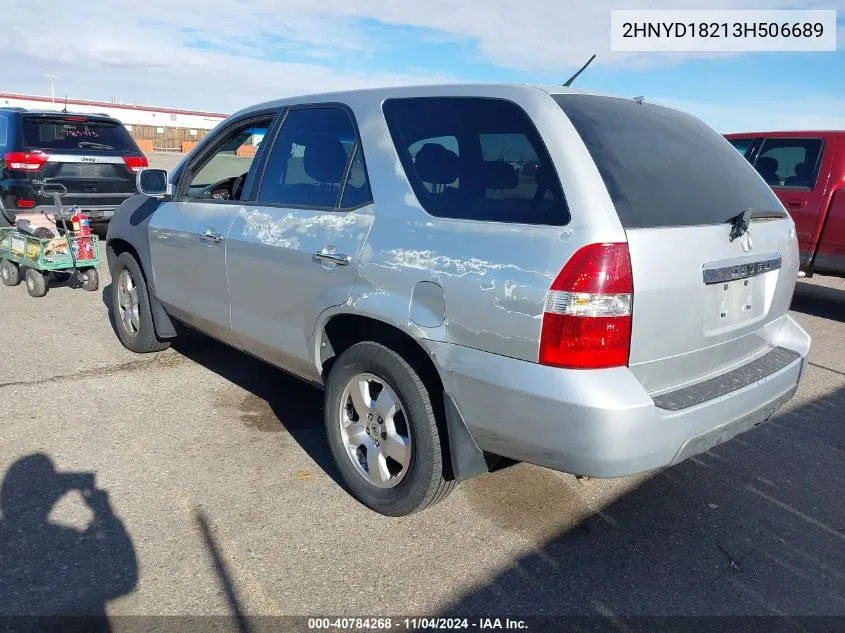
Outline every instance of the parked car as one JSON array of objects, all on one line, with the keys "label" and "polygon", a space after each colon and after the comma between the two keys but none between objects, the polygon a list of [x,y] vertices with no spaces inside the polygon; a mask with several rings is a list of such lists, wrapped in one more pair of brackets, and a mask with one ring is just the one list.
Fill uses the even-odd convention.
[{"label": "parked car", "polygon": [[[811,338],[787,313],[799,269],[794,224],[766,183],[724,138],[697,119],[672,109],[554,87],[468,85],[367,90],[279,100],[244,109],[216,127],[171,174],[149,168],[138,175],[141,194],[121,205],[108,230],[107,245],[117,335],[128,349],[143,353],[166,349],[180,322],[325,388],[324,419],[330,449],[346,485],[361,502],[385,515],[406,515],[444,499],[458,482],[482,473],[501,456],[579,475],[610,478],[677,464],[761,423],[793,396],[804,371]],[[268,130],[255,158],[233,159],[248,128]],[[531,183],[506,161],[533,155],[540,163]]]},{"label": "parked car", "polygon": [[69,113],[54,111],[40,111],[6,107],[0,109],[0,227],[13,225],[17,213],[53,212],[53,198],[40,192],[44,184],[60,183],[68,189],[62,203],[77,206],[88,215],[92,223],[107,222],[121,203],[138,192],[135,187],[137,173],[148,164],[147,159],[120,121],[105,115]]},{"label": "parked car", "polygon": [[841,276],[845,275],[845,131],[791,131],[785,132],[739,133],[725,135],[735,148],[758,170],[785,206],[795,222],[801,258],[801,269],[808,276],[818,273]]}]

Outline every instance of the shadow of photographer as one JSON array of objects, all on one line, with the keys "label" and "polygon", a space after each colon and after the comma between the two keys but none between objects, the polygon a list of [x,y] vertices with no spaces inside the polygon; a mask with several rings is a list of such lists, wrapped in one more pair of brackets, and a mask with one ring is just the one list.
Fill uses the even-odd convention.
[{"label": "shadow of photographer", "polygon": [[[84,630],[91,633],[110,630],[105,609],[107,602],[133,591],[138,579],[138,563],[132,542],[122,523],[112,512],[107,492],[96,487],[94,473],[57,473],[51,459],[42,453],[37,453],[20,458],[8,469],[0,489],[0,624],[15,631],[67,631]],[[93,515],[86,529],[77,529],[51,522],[49,516],[54,507],[64,496],[78,490]]]}]

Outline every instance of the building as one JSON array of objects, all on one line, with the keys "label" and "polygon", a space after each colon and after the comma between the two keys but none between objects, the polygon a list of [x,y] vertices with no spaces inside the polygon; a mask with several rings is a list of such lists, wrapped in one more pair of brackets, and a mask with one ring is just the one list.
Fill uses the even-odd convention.
[{"label": "building", "polygon": [[[68,99],[66,103],[67,110],[82,113],[98,113],[112,116],[123,123],[144,151],[187,151],[213,128],[228,116],[228,114],[163,108],[131,104],[73,99]],[[29,109],[50,110],[60,111],[65,108],[65,99],[29,95],[0,93],[0,107],[20,107]]]}]

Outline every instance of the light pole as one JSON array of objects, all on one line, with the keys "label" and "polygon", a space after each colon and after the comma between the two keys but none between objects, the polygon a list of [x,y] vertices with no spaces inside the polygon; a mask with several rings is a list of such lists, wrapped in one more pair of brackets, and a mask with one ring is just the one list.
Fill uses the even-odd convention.
[{"label": "light pole", "polygon": [[51,75],[50,76],[49,74],[44,76],[50,80],[51,90],[51,101],[55,104],[54,87],[54,79],[58,78],[57,76]]}]

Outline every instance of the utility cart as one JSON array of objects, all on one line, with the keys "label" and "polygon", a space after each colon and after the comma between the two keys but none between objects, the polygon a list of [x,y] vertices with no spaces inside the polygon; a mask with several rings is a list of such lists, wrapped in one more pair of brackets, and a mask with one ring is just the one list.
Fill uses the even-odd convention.
[{"label": "utility cart", "polygon": [[[56,210],[52,217],[45,215],[56,230],[41,228],[28,231],[22,230],[23,225],[29,222],[18,220],[15,227],[0,229],[0,277],[6,286],[15,286],[24,281],[31,297],[42,297],[47,293],[48,278],[67,279],[73,287],[80,287],[88,291],[97,291],[99,284],[97,269],[100,259],[98,237],[90,233],[86,226],[80,228],[76,226],[81,215],[75,207],[64,208],[60,198],[67,191],[62,184],[43,185],[42,193],[52,195]],[[67,221],[75,223],[73,229],[68,227]]]}]

